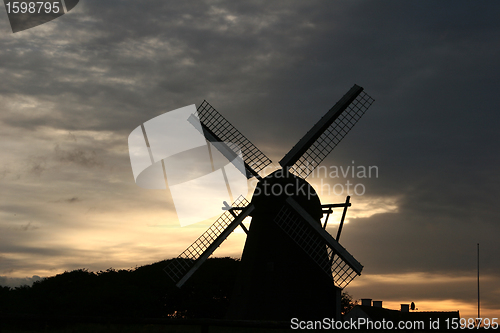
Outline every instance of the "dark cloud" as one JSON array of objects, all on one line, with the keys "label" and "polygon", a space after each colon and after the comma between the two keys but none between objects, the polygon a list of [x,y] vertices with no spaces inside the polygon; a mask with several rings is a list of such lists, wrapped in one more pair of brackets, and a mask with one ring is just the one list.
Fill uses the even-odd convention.
[{"label": "dark cloud", "polygon": [[82,201],[82,199],[76,196],[75,196],[68,198],[64,199],[60,199],[52,201],[50,202],[59,203],[70,203],[70,204]]},{"label": "dark cloud", "polygon": [[26,231],[36,229],[40,228],[39,227],[32,224],[31,220],[30,222],[25,225],[21,226],[21,230]]},{"label": "dark cloud", "polygon": [[46,170],[46,158],[44,157],[38,156],[40,157],[33,157],[29,159],[28,163],[27,172],[34,175],[39,176]]},{"label": "dark cloud", "polygon": [[56,158],[59,162],[70,163],[74,163],[86,167],[94,167],[103,165],[103,163],[98,157],[95,151],[87,151],[77,148],[73,150],[67,151],[60,148],[58,144],[54,148]]}]

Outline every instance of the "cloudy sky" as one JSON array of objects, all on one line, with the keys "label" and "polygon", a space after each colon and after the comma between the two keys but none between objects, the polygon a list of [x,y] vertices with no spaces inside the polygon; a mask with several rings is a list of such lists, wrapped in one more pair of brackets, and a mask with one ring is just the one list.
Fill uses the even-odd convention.
[{"label": "cloudy sky", "polygon": [[[81,1],[70,13],[48,23],[13,35],[5,9],[0,12],[0,284],[14,284],[83,267],[93,270],[134,267],[178,256],[212,221],[180,227],[169,190],[144,190],[134,183],[126,138],[136,127],[159,114],[207,100],[271,159],[277,162],[354,83],[362,86],[376,101],[349,135],[321,165],[328,167],[377,166],[378,174],[369,178],[316,176],[308,179],[321,194],[322,203],[343,202],[347,193],[328,193],[328,184],[363,184],[364,195],[354,195],[340,243],[364,265],[363,273],[346,288],[356,298],[383,300],[386,307],[398,309],[400,303],[414,302],[420,310],[459,310],[464,318],[476,316],[476,247],[480,243],[482,316],[491,318],[500,315],[500,272],[499,145],[500,7],[498,2],[342,1],[217,1],[195,2],[154,1]],[[215,256],[240,256],[245,234],[235,233],[216,251]],[[329,231],[335,235],[337,224],[331,222]]]}]

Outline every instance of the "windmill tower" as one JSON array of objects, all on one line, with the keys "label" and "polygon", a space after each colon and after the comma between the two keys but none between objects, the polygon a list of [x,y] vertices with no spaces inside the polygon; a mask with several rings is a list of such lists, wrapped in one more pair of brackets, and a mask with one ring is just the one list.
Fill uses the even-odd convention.
[{"label": "windmill tower", "polygon": [[[250,202],[240,196],[231,206],[227,205],[226,210],[207,231],[164,269],[180,288],[238,225],[248,234],[241,260],[241,271],[235,287],[228,316],[237,319],[289,320],[294,317],[308,319],[337,318],[340,313],[340,291],[361,272],[363,267],[338,241],[340,231],[335,240],[326,230],[326,223],[322,227],[320,220],[324,214],[330,214],[333,207],[344,207],[344,215],[349,204],[349,196],[344,204],[322,204],[312,186],[305,180],[336,146],[357,122],[373,102],[372,98],[363,92],[363,88],[354,85],[279,162],[282,168],[266,176],[261,174],[271,161],[212,107],[205,100],[198,109],[199,120],[205,136],[209,142],[233,142],[241,148],[247,178],[256,177],[259,181]],[[242,222],[248,215],[253,218],[248,231]],[[231,149],[217,148],[228,158],[234,154]]]}]

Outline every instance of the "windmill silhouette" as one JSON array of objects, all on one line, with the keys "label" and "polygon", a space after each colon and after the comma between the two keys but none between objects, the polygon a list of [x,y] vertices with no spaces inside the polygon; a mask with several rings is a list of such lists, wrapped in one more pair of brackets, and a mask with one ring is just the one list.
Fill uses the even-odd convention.
[{"label": "windmill silhouette", "polygon": [[[224,202],[224,212],[209,229],[164,269],[180,288],[228,236],[239,225],[248,234],[242,255],[239,277],[236,282],[228,316],[235,319],[256,319],[289,320],[294,317],[307,319],[338,318],[340,314],[340,293],[364,268],[339,242],[341,228],[347,208],[351,205],[348,196],[345,203],[322,205],[317,194],[309,183],[305,180],[348,133],[374,101],[361,87],[354,85],[306,134],[280,161],[281,169],[264,176],[265,170],[272,162],[209,104],[205,100],[198,109],[198,116],[206,139],[211,142],[232,142],[241,148],[246,178],[255,177],[259,180],[250,203],[241,195],[231,206]],[[325,230],[329,215],[334,207],[343,207],[344,211],[336,240]],[[232,147],[221,145],[227,149],[217,148],[228,158],[234,155]],[[250,229],[246,228],[242,222],[248,216],[252,217]],[[326,218],[323,227],[320,220],[326,213]]]}]

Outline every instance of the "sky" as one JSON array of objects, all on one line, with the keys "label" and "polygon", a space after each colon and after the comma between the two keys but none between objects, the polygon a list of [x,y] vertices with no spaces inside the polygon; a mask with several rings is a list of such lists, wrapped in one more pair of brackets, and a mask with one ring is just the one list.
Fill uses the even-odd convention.
[{"label": "sky", "polygon": [[[364,267],[363,272],[345,289],[355,298],[382,300],[385,307],[399,309],[399,304],[414,302],[419,310],[460,311],[461,317],[470,318],[477,315],[477,244],[480,243],[481,309],[482,317],[500,317],[500,268],[499,147],[500,7],[499,2],[343,1],[211,1],[189,2],[165,1],[81,1],[71,12],[43,25],[13,34],[5,10],[0,12],[0,284],[16,285],[79,268],[95,271],[135,267],[175,257],[191,244],[216,218],[181,228],[169,190],[147,190],[135,185],[128,150],[127,136],[139,125],[165,112],[207,100],[275,163],[356,83],[376,100],[356,126],[322,164],[326,170],[377,167],[371,177],[316,175],[307,179],[318,190],[322,203],[344,202],[346,194],[353,195],[340,242]],[[213,255],[239,257],[244,246],[245,234],[235,231]],[[358,186],[358,194],[340,190],[347,182]],[[329,222],[328,231],[335,236],[338,223]]]}]

